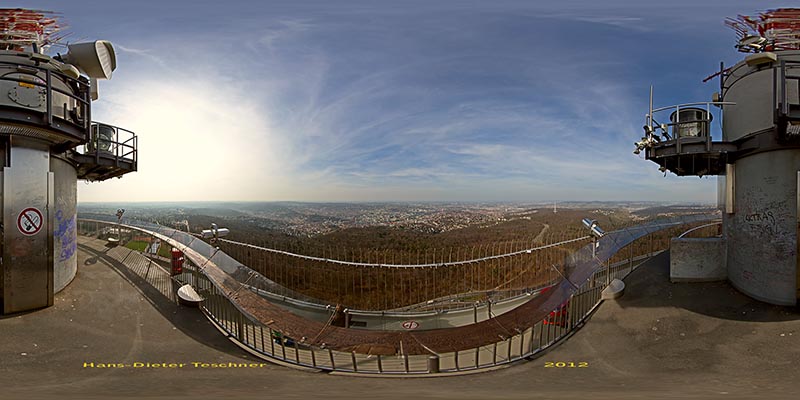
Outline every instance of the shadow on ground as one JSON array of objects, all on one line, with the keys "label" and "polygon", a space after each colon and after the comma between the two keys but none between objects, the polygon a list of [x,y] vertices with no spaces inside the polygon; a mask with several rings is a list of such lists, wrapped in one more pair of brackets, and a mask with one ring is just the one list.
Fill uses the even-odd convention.
[{"label": "shadow on ground", "polygon": [[753,299],[741,293],[726,281],[718,282],[688,283],[669,283],[669,251],[655,256],[663,259],[659,262],[647,263],[643,270],[639,271],[626,280],[626,295],[617,301],[621,308],[634,307],[674,307],[717,318],[732,320],[754,322],[767,322],[800,320],[800,307],[775,306]]},{"label": "shadow on ground", "polygon": [[154,268],[155,273],[147,274],[143,277],[133,271],[131,266],[116,260],[106,253],[116,246],[107,247],[104,251],[79,243],[79,249],[91,256],[86,259],[85,264],[94,264],[100,260],[138,290],[153,307],[157,311],[176,328],[195,341],[232,355],[239,356],[243,352],[229,341],[226,336],[212,325],[198,308],[184,306],[178,303],[175,294],[179,283],[170,280],[170,287],[165,287],[155,280],[156,276],[169,274],[154,262],[148,268]]}]

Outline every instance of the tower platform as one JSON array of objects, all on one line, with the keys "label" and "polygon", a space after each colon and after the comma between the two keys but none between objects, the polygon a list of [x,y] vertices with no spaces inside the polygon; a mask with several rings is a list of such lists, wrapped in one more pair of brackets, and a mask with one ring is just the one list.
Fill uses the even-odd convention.
[{"label": "tower platform", "polygon": [[[475,375],[411,380],[336,376],[298,371],[266,363],[241,350],[217,331],[198,309],[177,305],[167,271],[155,264],[113,260],[103,254],[109,250],[102,241],[79,237],[79,268],[76,280],[56,297],[54,306],[37,312],[0,317],[0,388],[0,398],[165,398],[176,399],[229,398],[433,398],[573,398],[618,399],[649,398],[794,398],[799,388],[797,362],[800,357],[800,314],[797,309],[769,305],[745,297],[727,283],[669,284],[669,260],[667,252],[655,257],[627,277],[624,297],[603,303],[583,328],[541,357],[500,370]],[[587,367],[546,367],[547,363],[587,363]],[[247,367],[210,367],[230,363]],[[151,367],[135,367],[135,363],[151,363]]]}]

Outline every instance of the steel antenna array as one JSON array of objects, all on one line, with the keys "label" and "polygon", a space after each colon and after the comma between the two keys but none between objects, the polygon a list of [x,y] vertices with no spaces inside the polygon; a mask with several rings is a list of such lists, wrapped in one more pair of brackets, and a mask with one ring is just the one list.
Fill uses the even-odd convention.
[{"label": "steel antenna array", "polygon": [[736,32],[740,38],[739,42],[735,47],[742,52],[755,52],[785,50],[800,50],[800,8],[784,8],[764,11],[756,16],[739,15],[735,18],[726,18],[725,24]]},{"label": "steel antenna array", "polygon": [[58,14],[50,11],[0,8],[0,50],[21,50],[27,47],[33,47],[34,52],[41,53],[49,46],[60,41],[64,36],[59,34],[63,27],[57,20]]}]

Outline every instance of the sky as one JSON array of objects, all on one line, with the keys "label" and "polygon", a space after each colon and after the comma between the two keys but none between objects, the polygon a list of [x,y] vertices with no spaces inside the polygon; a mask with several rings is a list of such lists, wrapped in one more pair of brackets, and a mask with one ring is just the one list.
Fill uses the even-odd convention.
[{"label": "sky", "polygon": [[103,39],[114,43],[118,67],[111,80],[100,82],[100,99],[93,103],[93,119],[135,131],[139,142],[139,170],[118,179],[77,185],[79,202],[160,201],[494,201],[533,202],[570,200],[712,202],[716,199],[716,178],[664,176],[655,164],[633,154],[633,143],[642,136],[650,85],[654,86],[654,106],[709,100],[720,84],[715,80],[702,84],[703,78],[744,58],[733,48],[737,38],[723,23],[724,18],[790,5],[772,1],[495,1],[134,1],[58,1],[3,2],[3,6],[42,9],[60,13],[71,43]]}]

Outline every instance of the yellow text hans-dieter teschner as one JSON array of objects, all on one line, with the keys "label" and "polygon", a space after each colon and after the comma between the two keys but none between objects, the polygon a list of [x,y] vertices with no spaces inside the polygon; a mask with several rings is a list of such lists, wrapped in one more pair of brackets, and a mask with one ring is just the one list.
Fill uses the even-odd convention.
[{"label": "yellow text hans-dieter teschner", "polygon": [[164,369],[191,368],[263,368],[270,364],[262,363],[238,363],[234,362],[220,363],[193,362],[183,363],[169,363],[165,362],[159,363],[144,362],[120,363],[83,362],[83,368],[150,368],[155,369],[160,368]]}]

